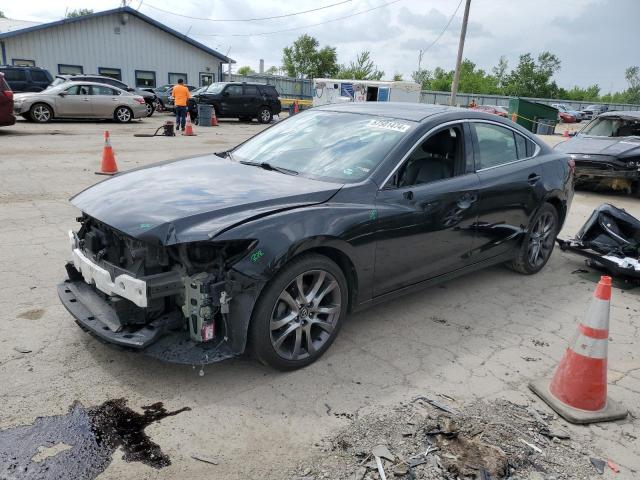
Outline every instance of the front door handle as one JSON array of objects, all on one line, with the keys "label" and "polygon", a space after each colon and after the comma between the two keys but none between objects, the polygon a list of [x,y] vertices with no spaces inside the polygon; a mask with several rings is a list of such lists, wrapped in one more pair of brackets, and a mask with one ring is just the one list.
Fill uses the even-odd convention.
[{"label": "front door handle", "polygon": [[413,200],[414,196],[413,192],[411,191],[405,191],[407,192],[403,192],[403,197],[408,200]]},{"label": "front door handle", "polygon": [[530,185],[534,185],[540,180],[541,176],[535,173],[533,173],[528,176],[528,182]]}]

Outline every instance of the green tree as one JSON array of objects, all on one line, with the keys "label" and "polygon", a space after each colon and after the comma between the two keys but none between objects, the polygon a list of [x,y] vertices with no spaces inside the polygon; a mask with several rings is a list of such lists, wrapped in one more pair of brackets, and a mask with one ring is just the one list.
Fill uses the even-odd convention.
[{"label": "green tree", "polygon": [[384,71],[379,70],[371,58],[369,51],[364,51],[356,55],[356,61],[351,61],[348,66],[341,66],[336,78],[363,80],[380,80],[384,75]]},{"label": "green tree", "polygon": [[560,70],[561,62],[555,55],[546,51],[538,55],[536,62],[530,53],[519,56],[519,62],[516,68],[505,77],[503,93],[515,96],[524,96],[544,98],[552,98],[557,96],[558,92],[558,88],[556,84],[552,79],[553,75]]},{"label": "green tree", "polygon": [[625,78],[629,85],[629,87],[626,92],[626,103],[640,103],[640,66],[631,66],[626,69],[625,74]]},{"label": "green tree", "polygon": [[0,10],[0,18],[7,18],[2,10],[1,12]]},{"label": "green tree", "polygon": [[428,70],[419,70],[415,71],[411,74],[411,78],[413,82],[420,84],[423,90],[428,90],[432,89],[431,85],[432,77],[432,73]]},{"label": "green tree", "polygon": [[337,73],[338,69],[336,48],[328,46],[318,49],[319,43],[314,37],[304,34],[299,37],[292,45],[283,49],[283,68],[288,76],[302,78],[311,78],[332,77]]},{"label": "green tree", "polygon": [[403,75],[399,73],[395,73],[393,77],[393,81],[403,81]]},{"label": "green tree", "polygon": [[502,55],[499,60],[498,64],[492,68],[492,72],[497,82],[498,88],[502,89],[504,86],[504,82],[507,74],[508,66],[508,62],[506,56]]},{"label": "green tree", "polygon": [[81,9],[75,9],[67,12],[66,14],[66,18],[73,18],[87,15],[95,13],[93,9],[89,9],[83,8]]},{"label": "green tree", "polygon": [[272,66],[265,70],[265,74],[270,75],[277,75],[278,71],[278,67],[274,66]]},{"label": "green tree", "polygon": [[249,75],[255,73],[251,68],[250,66],[243,66],[239,68],[238,67],[237,74],[240,75]]}]

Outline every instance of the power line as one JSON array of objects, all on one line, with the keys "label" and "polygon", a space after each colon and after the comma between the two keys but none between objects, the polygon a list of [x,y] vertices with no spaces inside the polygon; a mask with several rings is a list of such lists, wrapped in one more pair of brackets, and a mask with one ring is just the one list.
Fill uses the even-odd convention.
[{"label": "power line", "polygon": [[248,34],[212,34],[192,33],[193,36],[214,37],[243,37],[262,36],[298,30],[322,25],[342,20],[366,13],[400,2],[401,0],[394,0],[384,4],[345,16],[339,17],[318,23],[305,25],[291,28],[273,31]]},{"label": "power line", "polygon": [[308,10],[286,14],[266,17],[239,19],[215,19],[183,15],[157,7],[148,3],[143,4],[147,7],[169,14],[180,17],[196,20],[202,20],[214,22],[248,22],[266,20],[284,18],[318,11],[340,5],[350,2],[354,0],[344,0],[339,2],[324,6]]},{"label": "power line", "polygon": [[460,0],[455,10],[449,19],[449,20],[443,29],[433,42],[424,50],[420,52],[423,54],[425,53],[434,46],[440,39],[446,31],[452,22],[461,5],[463,0]]}]

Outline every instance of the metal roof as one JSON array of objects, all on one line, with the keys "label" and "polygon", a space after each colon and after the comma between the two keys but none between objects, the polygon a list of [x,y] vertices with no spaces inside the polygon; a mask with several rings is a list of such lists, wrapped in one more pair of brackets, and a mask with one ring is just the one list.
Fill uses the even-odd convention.
[{"label": "metal roof", "polygon": [[351,102],[339,104],[329,104],[316,107],[313,110],[322,110],[337,111],[381,116],[419,122],[433,115],[449,111],[462,111],[463,109],[448,106],[424,104],[420,103],[390,102]]},{"label": "metal roof", "polygon": [[25,28],[0,33],[0,40],[16,36],[62,25],[74,23],[93,18],[120,13],[126,13],[134,16],[199,49],[209,54],[218,58],[226,63],[235,63],[234,60],[191,38],[178,32],[130,7],[122,7],[113,9],[89,14],[85,15],[37,25]]}]

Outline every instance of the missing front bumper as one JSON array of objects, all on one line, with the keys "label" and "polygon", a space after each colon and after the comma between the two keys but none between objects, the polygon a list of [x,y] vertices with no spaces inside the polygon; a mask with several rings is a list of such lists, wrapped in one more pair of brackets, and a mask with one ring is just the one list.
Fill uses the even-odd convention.
[{"label": "missing front bumper", "polygon": [[116,314],[112,307],[89,285],[82,280],[68,280],[58,285],[58,295],[63,305],[71,314],[81,328],[101,340],[109,344],[138,351],[150,357],[173,363],[195,365],[203,365],[217,362],[239,355],[231,349],[229,342],[223,341],[200,343],[190,340],[188,333],[183,328],[185,320],[180,312],[168,313],[139,328],[131,329],[124,328],[120,331],[114,331],[110,326],[117,324]]}]

